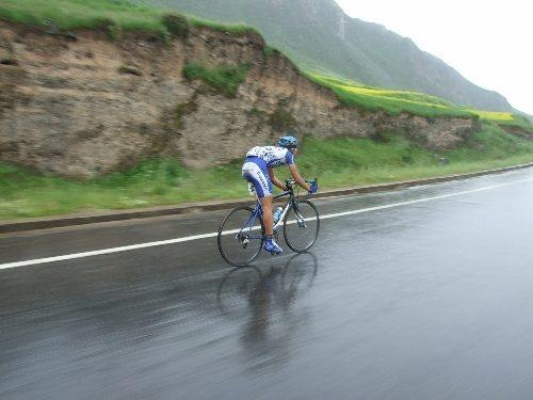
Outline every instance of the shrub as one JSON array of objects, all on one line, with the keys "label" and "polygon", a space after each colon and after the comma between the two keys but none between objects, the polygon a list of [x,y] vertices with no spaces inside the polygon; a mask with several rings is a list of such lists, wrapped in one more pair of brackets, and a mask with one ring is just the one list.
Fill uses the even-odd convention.
[{"label": "shrub", "polygon": [[197,104],[192,100],[185,103],[181,103],[177,105],[175,109],[174,116],[175,126],[179,129],[184,129],[184,117],[189,114],[196,112],[198,108]]},{"label": "shrub", "polygon": [[283,132],[295,127],[296,123],[294,116],[289,112],[282,108],[278,108],[270,115],[269,123],[273,130],[279,132]]},{"label": "shrub", "polygon": [[187,18],[179,14],[167,14],[162,17],[162,21],[164,25],[170,34],[183,40],[189,37],[190,28],[190,24]]},{"label": "shrub", "polygon": [[103,31],[107,36],[109,40],[114,41],[119,40],[122,35],[122,27],[114,20],[110,18],[105,17],[97,20],[96,25],[97,29]]}]

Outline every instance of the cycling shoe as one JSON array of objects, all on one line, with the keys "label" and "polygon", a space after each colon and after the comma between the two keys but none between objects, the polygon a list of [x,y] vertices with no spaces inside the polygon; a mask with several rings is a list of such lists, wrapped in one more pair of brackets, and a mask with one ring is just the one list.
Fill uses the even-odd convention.
[{"label": "cycling shoe", "polygon": [[267,240],[264,246],[264,250],[273,254],[278,254],[284,251],[283,250],[274,240]]}]

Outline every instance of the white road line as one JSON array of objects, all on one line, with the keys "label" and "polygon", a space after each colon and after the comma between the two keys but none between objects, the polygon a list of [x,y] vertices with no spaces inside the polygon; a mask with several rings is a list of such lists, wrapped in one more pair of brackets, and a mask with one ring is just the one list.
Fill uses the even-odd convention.
[{"label": "white road line", "polygon": [[[50,263],[61,261],[122,252],[185,242],[196,240],[217,237],[218,232],[204,234],[167,240],[137,244],[106,249],[92,251],[45,258],[0,264],[0,270],[28,266]],[[465,191],[452,193],[420,199],[380,206],[329,214],[320,216],[321,220],[341,217],[380,210],[404,206],[469,194],[484,191],[491,190],[510,185],[527,181],[533,180],[533,178],[520,181],[491,186]]]},{"label": "white road line", "polygon": [[505,183],[507,184],[503,184],[485,187],[466,191],[452,193],[420,199],[397,203],[387,205],[379,206],[356,210],[349,211],[330,214],[324,216],[320,215],[320,220],[332,218],[336,218],[344,216],[385,209],[409,205],[442,199],[452,197],[474,193],[484,191],[491,190],[510,185],[510,183]]},{"label": "white road line", "polygon": [[161,241],[137,244],[106,249],[72,254],[24,261],[0,264],[0,269],[5,269],[42,264],[87,257],[122,252],[159,246],[186,242],[200,239],[216,237],[218,233],[208,233],[210,234],[205,234],[167,240]]}]

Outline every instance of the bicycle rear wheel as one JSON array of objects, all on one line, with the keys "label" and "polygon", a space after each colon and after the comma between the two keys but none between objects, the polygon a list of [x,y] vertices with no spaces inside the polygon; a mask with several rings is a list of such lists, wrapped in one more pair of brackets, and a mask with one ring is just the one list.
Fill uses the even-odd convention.
[{"label": "bicycle rear wheel", "polygon": [[319,214],[314,204],[308,200],[296,201],[288,211],[285,217],[283,229],[286,243],[292,250],[298,253],[303,253],[312,247],[317,240],[320,226]]},{"label": "bicycle rear wheel", "polygon": [[264,240],[264,230],[261,218],[256,214],[253,208],[245,206],[240,206],[230,211],[224,219],[219,228],[217,238],[218,248],[223,258],[231,265],[239,267],[244,266],[250,263],[258,256],[261,251]]}]

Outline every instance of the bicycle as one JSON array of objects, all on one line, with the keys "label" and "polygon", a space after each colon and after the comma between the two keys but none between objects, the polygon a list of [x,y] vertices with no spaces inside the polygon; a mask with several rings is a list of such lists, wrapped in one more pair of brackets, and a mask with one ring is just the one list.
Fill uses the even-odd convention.
[{"label": "bicycle", "polygon": [[[261,203],[258,198],[254,206],[239,206],[231,210],[223,220],[218,230],[217,242],[219,251],[223,258],[230,264],[237,267],[246,266],[258,257],[266,240],[262,217],[262,208]],[[304,253],[314,245],[318,237],[320,226],[320,217],[316,207],[309,199],[311,193],[299,200],[294,191],[295,179],[287,179],[286,184],[286,190],[280,194],[274,196],[274,200],[287,196],[289,196],[283,207],[280,217],[274,224],[274,235],[277,241],[278,235],[278,229],[282,226],[285,242],[291,250],[297,253]]]}]

